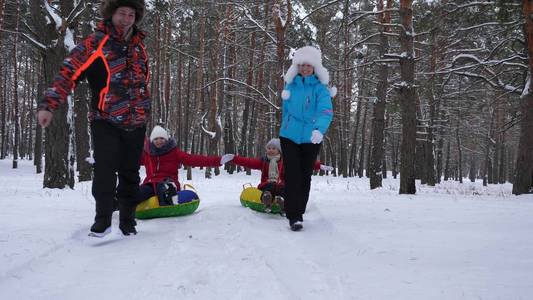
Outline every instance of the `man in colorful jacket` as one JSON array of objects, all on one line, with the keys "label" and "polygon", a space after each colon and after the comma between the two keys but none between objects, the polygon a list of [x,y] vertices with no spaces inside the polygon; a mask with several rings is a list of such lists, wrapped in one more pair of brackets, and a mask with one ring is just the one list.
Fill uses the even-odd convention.
[{"label": "man in colorful jacket", "polygon": [[81,41],[65,59],[50,88],[45,91],[43,99],[39,103],[37,116],[39,124],[46,128],[52,120],[53,113],[60,105],[64,104],[79,80],[87,78],[92,94],[90,105],[91,130],[95,162],[92,191],[96,204],[95,222],[91,227],[89,235],[100,237],[110,233],[114,198],[118,197],[120,214],[120,229],[124,235],[136,234],[134,215],[135,209],[134,200],[139,191],[139,162],[144,140],[147,122],[151,109],[151,101],[148,89],[149,68],[147,55],[143,42],[145,35],[137,26],[146,12],[144,0],[104,0],[100,9],[104,20],[97,27],[96,31]]}]

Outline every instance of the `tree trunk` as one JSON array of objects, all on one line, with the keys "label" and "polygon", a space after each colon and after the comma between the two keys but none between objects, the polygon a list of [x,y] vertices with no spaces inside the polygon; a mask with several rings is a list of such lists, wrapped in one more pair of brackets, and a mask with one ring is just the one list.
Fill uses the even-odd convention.
[{"label": "tree trunk", "polygon": [[[370,188],[374,189],[382,186],[382,170],[384,158],[384,132],[386,99],[388,84],[388,65],[385,63],[381,63],[378,68],[378,82],[376,90],[377,100],[374,106],[373,112],[372,145],[371,159],[369,171],[370,183]],[[382,13],[380,16],[380,20],[382,31],[380,34],[380,40],[379,55],[381,59],[388,51],[388,41],[385,32],[389,32],[389,26],[384,25],[390,23],[390,13]],[[383,0],[378,0],[378,10],[384,10]],[[387,0],[387,7],[391,5],[391,0]]]},{"label": "tree trunk", "polygon": [[[361,144],[359,154],[358,177],[361,178],[364,176],[365,156],[367,129],[366,130],[367,124],[367,117],[369,102],[365,102],[367,103],[364,103],[364,107],[362,124],[361,137]],[[362,92],[366,95],[369,95],[364,92]]]},{"label": "tree trunk", "polygon": [[[233,85],[223,85],[224,91],[223,93],[224,97],[224,102],[223,113],[225,122],[224,123],[224,133],[223,137],[225,153],[236,153],[235,132],[234,120],[232,112],[234,111],[235,103],[234,104],[235,98],[233,94],[234,90]],[[225,37],[223,40],[224,42],[224,48],[227,53],[223,56],[225,57],[223,71],[224,69],[224,77],[232,78],[236,78],[237,47],[235,32],[230,29],[234,23],[232,22],[228,27],[224,33]],[[236,168],[235,164],[230,163],[225,166],[226,171],[232,175]],[[226,40],[227,42],[230,45],[226,45]]]},{"label": "tree trunk", "polygon": [[[275,28],[276,36],[276,52],[277,66],[276,87],[277,89],[276,106],[281,107],[281,94],[284,87],[284,82],[283,78],[285,61],[285,34],[289,25],[291,24],[292,20],[292,8],[290,0],[286,0],[286,14],[285,22],[282,21],[282,9],[283,5],[280,3],[285,1],[279,0],[275,0],[275,3],[273,7],[273,20]],[[279,133],[279,128],[281,121],[281,110],[276,111],[276,122],[275,120],[276,133]]]},{"label": "tree trunk", "polygon": [[[36,168],[36,173],[38,174],[42,173],[43,141],[43,131],[41,126],[36,122],[35,127],[35,135],[34,158],[34,165]],[[36,95],[42,95],[44,87],[42,83],[43,81],[43,73],[40,67],[44,64],[40,63],[38,69],[38,78],[37,91]]]},{"label": "tree trunk", "polygon": [[[206,11],[202,10],[199,22],[200,22],[199,43],[198,57],[199,59],[198,63],[198,67],[196,71],[196,88],[194,89],[194,93],[192,101],[197,103],[193,109],[192,113],[191,124],[189,134],[195,137],[194,133],[198,128],[201,115],[204,111],[203,94],[204,69],[205,53],[205,49],[206,15]],[[194,147],[194,138],[191,147],[191,152]]]},{"label": "tree trunk", "polygon": [[458,176],[457,176],[460,183],[463,183],[463,179],[462,162],[462,150],[460,138],[459,134],[459,130],[457,127],[455,131],[457,147],[458,157],[458,163],[457,170]]},{"label": "tree trunk", "polygon": [[533,13],[533,1],[523,0],[523,13],[526,25],[524,26],[525,30],[525,35],[527,43],[529,73],[525,87],[521,99],[521,113],[519,146],[516,167],[516,176],[512,191],[513,194],[518,195],[529,192],[532,184],[533,162],[533,131],[533,20],[530,18]]},{"label": "tree trunk", "polygon": [[449,139],[447,142],[446,154],[446,158],[444,170],[444,181],[446,181],[449,179],[450,175],[450,146],[451,148]]},{"label": "tree trunk", "polygon": [[[434,91],[435,85],[435,75],[431,75],[429,83],[428,93],[429,111],[429,125],[427,129],[427,134],[425,146],[425,177],[427,185],[431,186],[435,186],[436,181],[435,168],[434,142],[435,138],[434,137],[435,121],[438,115],[437,110],[437,104],[435,100],[435,95]],[[431,67],[431,72],[435,72],[437,63],[437,51],[434,38],[434,35],[432,35],[432,40]]]},{"label": "tree trunk", "polygon": [[[242,116],[242,120],[241,137],[239,151],[240,154],[246,156],[250,156],[251,152],[248,146],[250,142],[249,139],[249,135],[250,131],[249,128],[251,121],[250,114],[251,116],[251,100],[247,97],[245,97],[244,102],[244,108]],[[256,44],[256,35],[255,31],[250,34],[250,45],[249,58],[247,70],[246,83],[247,86],[252,86],[253,81],[254,59]],[[248,168],[246,168],[246,174],[251,176],[251,170]],[[250,91],[251,93],[250,88],[246,89]],[[256,12],[257,15],[257,9]]]},{"label": "tree trunk", "polygon": [[7,76],[3,72],[3,65],[4,64],[0,63],[0,104],[1,113],[0,114],[0,155],[0,159],[4,159],[7,155],[7,131],[8,129],[6,125],[7,123],[7,99],[6,95],[7,87],[6,81]]},{"label": "tree trunk", "polygon": [[[211,49],[211,68],[213,76],[212,80],[216,82],[210,86],[210,98],[207,116],[208,127],[210,132],[214,133],[214,136],[206,136],[208,139],[208,155],[218,155],[218,145],[222,133],[222,129],[217,122],[218,110],[219,112],[218,103],[218,96],[219,90],[217,87],[218,83],[216,81],[219,75],[219,56],[221,40],[226,29],[227,22],[218,22],[218,17],[214,19],[216,26],[215,30],[214,45]],[[231,12],[231,7],[229,4],[227,7],[225,19],[228,19]],[[206,171],[206,178],[211,178],[210,172],[211,168],[207,166]]]},{"label": "tree trunk", "polygon": [[[19,84],[19,80],[18,73],[19,75],[18,62],[18,39],[19,35],[17,34],[14,39],[13,48],[13,98],[14,114],[13,118],[14,132],[13,155],[12,168],[18,168],[18,162],[20,142],[20,124],[19,101],[19,96],[18,92]],[[15,24],[16,31],[18,31],[18,27],[20,12],[20,7],[17,1],[16,26]]]},{"label": "tree trunk", "polygon": [[[7,112],[6,114],[7,106],[7,100],[6,93],[7,87],[5,83],[6,76],[4,75],[3,71],[4,64],[0,62],[0,160],[5,158],[7,155],[7,130],[6,126],[7,120]],[[4,0],[0,0],[0,48],[2,45],[2,35],[3,31],[2,30],[4,22]]]},{"label": "tree trunk", "polygon": [[[489,129],[487,133],[486,139],[485,154],[483,171],[482,176],[483,182],[483,186],[487,186],[487,180],[490,184],[490,180],[488,180],[492,176],[487,177],[489,169],[489,165],[491,165],[490,156],[490,149],[492,146],[491,137],[493,134],[493,130],[494,118],[492,118],[492,113],[490,116],[490,124]],[[491,169],[491,174],[492,172],[492,167]]]},{"label": "tree trunk", "polygon": [[497,181],[497,183],[502,184],[504,184],[506,180],[506,172],[507,172],[506,168],[507,164],[505,162],[506,153],[505,148],[505,133],[501,133],[501,141],[499,146],[500,148],[500,152],[499,171]]},{"label": "tree trunk", "polygon": [[474,154],[471,154],[470,162],[469,177],[469,178],[471,182],[475,182],[476,178],[476,159]]},{"label": "tree trunk", "polygon": [[401,103],[402,129],[401,159],[400,176],[400,194],[416,194],[415,177],[415,163],[416,159],[415,155],[416,135],[416,113],[414,71],[415,67],[413,45],[413,40],[414,32],[412,26],[412,0],[400,0],[400,20],[404,30],[400,30],[400,51],[405,54],[400,57],[400,68],[402,84],[400,87],[399,95]]},{"label": "tree trunk", "polygon": [[78,175],[78,182],[89,181],[92,179],[92,167],[86,160],[86,158],[90,157],[90,140],[88,118],[88,106],[89,94],[87,82],[83,82],[78,85],[75,92],[74,101],[75,119],[74,117],[76,145],[76,156]]},{"label": "tree trunk", "polygon": [[[70,125],[67,122],[67,109],[66,105],[61,105],[54,113],[53,119],[50,125],[45,129],[45,170],[43,182],[43,187],[48,188],[64,188],[69,182],[69,162],[68,158],[69,150],[69,138],[68,134]],[[58,33],[55,28],[55,23],[44,24],[44,17],[40,16],[34,18],[39,19],[36,23],[36,28],[41,28],[42,35],[46,45],[56,45],[53,47],[49,47],[43,57],[44,81],[49,87],[61,65],[66,53],[64,45],[64,32]],[[68,1],[61,1],[61,11],[64,18],[71,11],[73,3]],[[35,3],[38,9],[31,9],[34,11],[41,11],[39,3]],[[56,43],[52,42],[55,40],[59,41]],[[32,1],[32,4],[38,1]]]}]

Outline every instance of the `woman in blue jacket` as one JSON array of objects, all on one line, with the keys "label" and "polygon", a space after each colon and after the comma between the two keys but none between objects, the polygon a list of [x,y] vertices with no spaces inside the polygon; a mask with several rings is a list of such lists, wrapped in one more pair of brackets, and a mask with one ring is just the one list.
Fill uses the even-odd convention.
[{"label": "woman in blue jacket", "polygon": [[311,178],[314,163],[319,153],[323,137],[332,121],[333,115],[331,98],[335,93],[334,87],[330,92],[327,86],[329,82],[329,73],[322,65],[321,51],[311,46],[305,46],[295,51],[291,65],[284,77],[286,85],[282,93],[282,121],[280,131],[280,137],[285,175],[285,211],[291,230],[297,231],[303,228],[302,222],[309,196]]}]

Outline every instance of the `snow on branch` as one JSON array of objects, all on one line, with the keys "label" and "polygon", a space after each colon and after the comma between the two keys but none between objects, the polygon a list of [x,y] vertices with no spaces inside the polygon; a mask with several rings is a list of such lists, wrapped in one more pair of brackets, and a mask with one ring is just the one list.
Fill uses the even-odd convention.
[{"label": "snow on branch", "polygon": [[465,31],[482,27],[487,26],[501,26],[514,25],[521,24],[517,21],[513,21],[513,22],[502,23],[498,22],[488,22],[468,27],[462,28],[458,28],[457,31]]},{"label": "snow on branch", "polygon": [[200,60],[199,59],[199,58],[192,55],[188,53],[184,52],[181,50],[175,47],[169,45],[165,46],[169,49],[179,52],[179,53],[188,57],[196,61]]},{"label": "snow on branch", "polygon": [[272,15],[275,27],[276,32],[279,38],[279,36],[280,32],[285,32],[287,28],[285,24],[293,22],[292,21],[292,9],[290,1],[287,1],[286,8],[286,18],[285,20],[282,16],[282,9],[279,3],[274,4],[272,10]]},{"label": "snow on branch", "polygon": [[28,41],[38,48],[42,50],[46,50],[47,48],[46,46],[33,38],[27,34],[22,32],[13,31],[5,29],[0,28],[0,31],[15,34],[19,34],[23,37]]},{"label": "snow on branch", "polygon": [[400,10],[397,8],[392,8],[390,9],[385,9],[377,11],[367,11],[361,12],[362,14],[354,19],[354,20],[351,21],[346,25],[350,26],[357,22],[360,19],[367,16],[381,14],[385,12],[397,12]]},{"label": "snow on branch", "polygon": [[454,64],[458,61],[456,60],[467,58],[465,59],[470,59],[476,61],[477,63],[481,63],[481,61],[477,56],[469,54],[459,54],[452,58],[452,63]]},{"label": "snow on branch", "polygon": [[510,61],[517,59],[520,61],[523,59],[520,55],[515,55],[508,57],[504,59],[496,60],[482,60],[476,56],[471,54],[460,54],[453,57],[452,61],[454,65],[459,59],[466,59],[475,61],[478,64],[474,65],[469,65],[465,67],[475,67],[479,65],[488,66],[506,65],[511,66],[517,66],[526,69],[529,67],[523,63],[511,62]]},{"label": "snow on branch", "polygon": [[55,24],[56,30],[59,30],[62,26],[62,18],[56,13],[54,8],[53,8],[49,5],[47,0],[43,0],[43,1],[45,8],[49,15],[53,20]]},{"label": "snow on branch", "polygon": [[287,19],[284,19],[281,14],[281,10],[278,3],[273,6],[272,12],[272,16],[273,14],[274,19],[278,19],[280,22],[282,28],[285,28],[286,26]]},{"label": "snow on branch", "polygon": [[480,79],[484,81],[494,88],[502,89],[513,93],[522,93],[522,89],[509,85],[505,85],[499,82],[495,82],[488,78],[480,74],[473,73],[469,72],[454,72],[454,74],[468,77]]},{"label": "snow on branch", "polygon": [[389,58],[391,59],[375,59],[374,62],[377,63],[399,63],[399,59]]},{"label": "snow on branch", "polygon": [[450,49],[443,53],[446,54],[458,53],[473,52],[482,52],[488,50],[485,48],[475,48],[471,49]]},{"label": "snow on branch", "polygon": [[74,39],[72,32],[69,28],[67,28],[65,33],[64,40],[64,45],[66,50],[68,50],[68,52],[72,51],[76,46],[76,42],[75,44]]},{"label": "snow on branch", "polygon": [[528,73],[525,84],[524,88],[521,94],[521,98],[525,98],[528,94],[531,94],[530,88],[531,74],[529,71]]},{"label": "snow on branch", "polygon": [[216,132],[209,131],[207,128],[205,128],[203,124],[206,116],[207,114],[207,112],[205,112],[202,116],[200,121],[200,125],[203,132],[209,135],[211,139],[214,139],[216,136]]},{"label": "snow on branch", "polygon": [[349,52],[350,54],[358,45],[362,44],[368,40],[378,36],[381,34],[379,32],[377,33],[372,34],[361,40],[356,42],[352,47]]},{"label": "snow on branch", "polygon": [[234,3],[236,7],[240,8],[244,13],[249,20],[253,23],[266,34],[273,43],[276,44],[277,41],[276,40],[268,31],[255,20],[251,14],[248,8],[242,5],[235,3]]},{"label": "snow on branch", "polygon": [[[474,6],[479,6],[496,5],[496,1],[470,1],[469,3],[460,5],[449,3],[447,4],[454,7],[453,9],[446,11],[450,13],[466,8]],[[521,1],[497,1],[502,3],[501,4],[501,5],[508,6],[521,6]]]},{"label": "snow on branch", "polygon": [[387,53],[383,55],[384,57],[394,59],[399,59],[397,60],[404,58],[409,58],[409,56],[407,52],[402,52],[401,54],[393,53]]},{"label": "snow on branch", "polygon": [[69,14],[66,19],[66,27],[70,26],[71,23],[81,16],[87,7],[85,4],[85,1],[79,1],[76,6]]},{"label": "snow on branch", "polygon": [[317,7],[319,8],[314,9],[304,17],[300,20],[303,21],[315,13],[321,10],[334,4],[336,4],[341,1],[339,0],[334,0]]}]

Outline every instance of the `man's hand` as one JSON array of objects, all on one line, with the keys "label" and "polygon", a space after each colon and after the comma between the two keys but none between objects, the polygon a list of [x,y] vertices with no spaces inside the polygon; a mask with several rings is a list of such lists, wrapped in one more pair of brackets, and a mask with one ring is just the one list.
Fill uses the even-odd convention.
[{"label": "man's hand", "polygon": [[39,110],[37,114],[37,118],[38,122],[41,127],[46,128],[50,124],[53,117],[53,114],[50,112],[46,110]]}]

